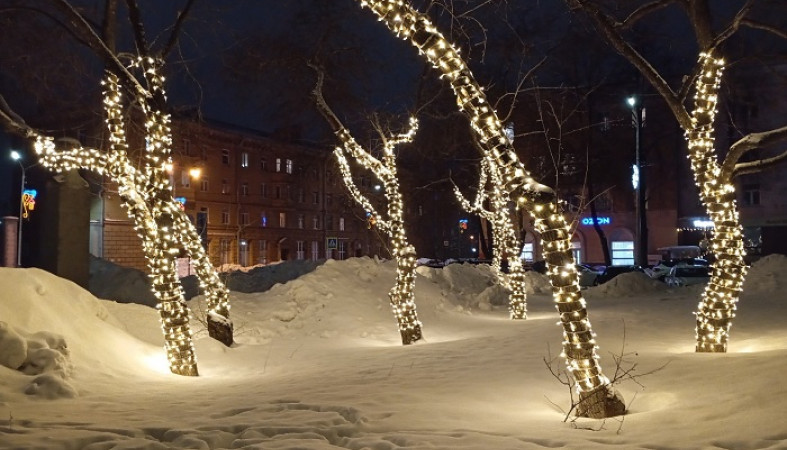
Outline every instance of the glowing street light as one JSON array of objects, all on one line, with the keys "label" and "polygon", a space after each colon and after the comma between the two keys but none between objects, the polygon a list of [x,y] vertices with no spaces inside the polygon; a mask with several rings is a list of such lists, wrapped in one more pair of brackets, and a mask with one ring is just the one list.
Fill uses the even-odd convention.
[{"label": "glowing street light", "polygon": [[17,258],[17,267],[21,267],[21,258],[23,219],[24,201],[23,199],[25,187],[26,169],[22,162],[22,156],[17,150],[12,150],[10,154],[11,158],[17,162],[21,169],[21,177],[20,192],[18,225]]}]

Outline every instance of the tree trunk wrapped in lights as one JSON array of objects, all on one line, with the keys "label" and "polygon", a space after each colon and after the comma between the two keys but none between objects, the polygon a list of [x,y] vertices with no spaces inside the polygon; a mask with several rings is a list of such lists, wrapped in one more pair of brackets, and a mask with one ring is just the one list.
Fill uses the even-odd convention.
[{"label": "tree trunk wrapped in lights", "polygon": [[[146,118],[146,140],[145,167],[138,171],[129,159],[121,101],[122,94],[118,77],[109,72],[105,83],[104,104],[109,135],[109,151],[103,152],[94,149],[76,148],[65,150],[57,150],[52,139],[31,131],[30,136],[36,139],[35,148],[44,166],[56,171],[64,171],[80,168],[107,174],[118,184],[119,195],[143,243],[143,252],[148,261],[153,292],[157,299],[170,369],[175,374],[196,376],[198,373],[189,324],[188,310],[176,270],[176,261],[180,248],[185,248],[194,261],[196,270],[208,299],[208,326],[210,335],[228,345],[232,344],[232,324],[229,320],[228,292],[210,263],[193,226],[172,197],[171,187],[164,166],[170,160],[171,142],[168,115],[150,107],[146,100],[140,101]],[[163,96],[162,79],[157,73],[156,62],[143,60],[146,77],[151,86],[151,91]]]},{"label": "tree trunk wrapped in lights", "polygon": [[577,410],[578,415],[601,418],[622,414],[625,410],[624,400],[613,390],[608,378],[604,376],[599,365],[595,340],[587,314],[587,308],[580,291],[577,272],[570,244],[570,229],[563,216],[553,190],[536,182],[524,168],[506,135],[499,119],[472,73],[451,43],[447,41],[426,16],[416,11],[402,0],[356,0],[364,7],[370,8],[391,31],[402,38],[409,40],[450,83],[457,99],[458,107],[468,116],[482,148],[482,157],[491,159],[500,181],[501,197],[506,200],[518,195],[517,206],[526,208],[535,221],[536,229],[540,232],[555,302],[560,316],[564,334],[563,351],[570,372],[575,380],[580,399]]},{"label": "tree trunk wrapped in lights", "polygon": [[700,189],[700,197],[714,226],[711,242],[711,250],[716,260],[712,263],[712,275],[703,293],[696,315],[697,352],[726,352],[729,333],[744,280],[746,269],[741,228],[735,203],[735,191],[728,174],[724,173],[716,160],[714,145],[714,124],[718,95],[724,63],[722,59],[717,59],[709,52],[700,54],[700,74],[696,82],[695,107],[692,116],[692,129],[687,130],[689,155],[695,180]]},{"label": "tree trunk wrapped in lights", "polygon": [[[501,285],[511,291],[509,299],[509,310],[511,319],[525,319],[527,310],[526,305],[526,295],[524,269],[519,253],[520,243],[516,236],[508,205],[500,191],[501,181],[497,178],[498,172],[493,169],[493,163],[486,158],[482,158],[476,199],[472,204],[464,197],[458,186],[454,185],[454,192],[464,210],[476,214],[489,221],[493,228],[493,262],[492,266]],[[507,260],[509,269],[508,275],[502,272],[502,259]],[[487,200],[491,207],[487,210],[483,205]],[[491,182],[487,189],[487,181]]]},{"label": "tree trunk wrapped in lights", "polygon": [[[422,339],[421,324],[417,317],[414,289],[415,280],[416,256],[414,247],[409,244],[405,230],[403,213],[404,209],[400,191],[394,150],[397,145],[411,142],[417,130],[417,120],[411,117],[409,130],[405,133],[389,137],[378,128],[383,141],[382,158],[377,159],[359,145],[326,103],[322,95],[323,75],[320,71],[314,95],[317,106],[333,129],[341,144],[334,152],[344,182],[350,194],[375,220],[375,225],[391,239],[392,254],[397,263],[396,285],[389,291],[389,299],[396,319],[403,344],[408,345]],[[387,205],[387,218],[379,214],[372,203],[356,186],[345,153],[350,155],[365,168],[369,170],[383,183]]]}]

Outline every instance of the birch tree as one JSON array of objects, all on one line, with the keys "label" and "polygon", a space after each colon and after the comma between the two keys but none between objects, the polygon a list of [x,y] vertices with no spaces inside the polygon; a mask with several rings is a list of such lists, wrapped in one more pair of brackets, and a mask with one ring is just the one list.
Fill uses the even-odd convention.
[{"label": "birch tree", "polygon": [[[633,8],[621,20],[597,0],[566,0],[570,7],[587,15],[592,21],[602,38],[633,66],[664,100],[686,134],[691,168],[700,192],[700,199],[714,225],[710,248],[716,258],[712,265],[712,275],[702,294],[696,313],[696,352],[726,352],[731,328],[742,289],[746,270],[743,237],[736,200],[735,178],[740,175],[759,172],[782,162],[787,156],[786,150],[765,158],[755,157],[749,161],[741,161],[744,156],[760,149],[768,149],[787,141],[787,124],[769,130],[746,134],[730,145],[729,149],[715,149],[715,120],[725,62],[723,57],[732,37],[745,29],[755,29],[782,40],[787,38],[787,29],[755,18],[754,11],[778,17],[777,3],[746,0],[726,24],[716,25],[718,18],[709,0],[661,0],[644,3]],[[694,32],[693,41],[685,43],[697,47],[699,51],[698,61],[678,86],[673,87],[664,72],[658,70],[655,63],[633,44],[630,31],[639,23],[671,7],[670,11],[681,11]],[[694,92],[693,102],[689,97]]]},{"label": "birch tree", "polygon": [[[371,215],[375,222],[375,226],[391,239],[391,253],[397,264],[396,285],[389,291],[389,298],[398,326],[403,345],[408,345],[416,342],[422,338],[421,324],[417,317],[414,288],[415,282],[416,254],[415,249],[408,241],[404,220],[404,208],[399,184],[395,148],[399,145],[411,142],[418,128],[417,119],[411,117],[409,131],[396,135],[388,136],[377,122],[375,127],[382,141],[382,157],[378,159],[368,150],[361,147],[325,101],[322,92],[324,74],[320,71],[313,95],[317,108],[330,125],[341,144],[334,152],[344,183],[353,199]],[[351,157],[365,168],[371,171],[383,184],[386,201],[386,214],[379,213],[368,197],[355,184],[347,157]]]},{"label": "birch tree", "polygon": [[598,418],[624,414],[625,406],[621,397],[614,391],[609,380],[603,373],[598,360],[596,340],[587,313],[587,308],[578,284],[578,276],[570,244],[570,229],[561,210],[559,201],[554,190],[536,181],[524,167],[506,136],[501,122],[466,63],[455,48],[427,17],[402,0],[357,0],[361,6],[371,9],[394,34],[410,42],[450,84],[456,97],[457,105],[468,117],[481,149],[481,156],[494,161],[494,168],[501,183],[501,191],[504,196],[529,212],[540,235],[554,297],[564,334],[563,353],[569,371],[576,382],[580,400],[577,410],[579,415]]}]

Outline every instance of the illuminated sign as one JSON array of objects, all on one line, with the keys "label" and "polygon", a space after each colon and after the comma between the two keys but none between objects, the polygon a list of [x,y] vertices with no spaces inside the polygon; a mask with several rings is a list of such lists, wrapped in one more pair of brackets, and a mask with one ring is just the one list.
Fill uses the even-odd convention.
[{"label": "illuminated sign", "polygon": [[632,168],[632,185],[634,189],[637,189],[639,185],[640,174],[639,173],[639,168],[637,165],[633,165]]},{"label": "illuminated sign", "polygon": [[[609,217],[597,217],[595,223],[599,225],[607,225],[611,224],[611,218]],[[587,226],[594,225],[594,221],[593,217],[585,217],[581,219],[581,224]]]},{"label": "illuminated sign", "polygon": [[693,226],[696,228],[710,228],[710,229],[714,228],[714,224],[712,220],[707,220],[695,219],[697,220],[693,220]]},{"label": "illuminated sign", "polygon": [[37,195],[37,191],[34,189],[25,189],[22,194],[22,199],[23,211],[22,218],[28,218],[29,212],[35,209],[35,199]]}]

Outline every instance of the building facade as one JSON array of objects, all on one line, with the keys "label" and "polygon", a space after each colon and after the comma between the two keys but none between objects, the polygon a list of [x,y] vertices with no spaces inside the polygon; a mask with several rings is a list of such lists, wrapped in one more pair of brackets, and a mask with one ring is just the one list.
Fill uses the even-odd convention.
[{"label": "building facade", "polygon": [[[354,207],[347,195],[331,152],[314,145],[286,143],[252,131],[221,124],[176,118],[172,123],[173,143],[171,178],[173,194],[202,235],[213,265],[250,266],[288,260],[344,259],[356,256],[385,254],[385,246],[365,220],[365,214]],[[93,201],[91,216],[91,253],[120,265],[144,269],[146,264],[140,240],[119,200],[116,186],[104,179],[103,188]]]}]

